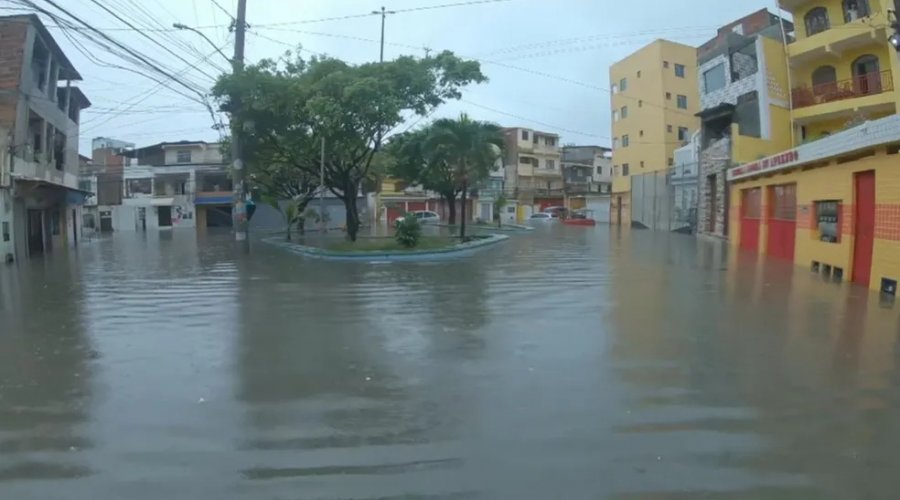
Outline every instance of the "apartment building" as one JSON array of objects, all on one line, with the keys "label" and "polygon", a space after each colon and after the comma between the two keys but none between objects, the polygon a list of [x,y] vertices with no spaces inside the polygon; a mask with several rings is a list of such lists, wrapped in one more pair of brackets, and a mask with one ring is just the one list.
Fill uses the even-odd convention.
[{"label": "apartment building", "polygon": [[781,0],[782,7],[792,14],[797,25],[794,40],[787,46],[793,86],[791,92],[794,145],[769,156],[729,169],[732,236],[732,244],[744,250],[791,261],[836,281],[848,280],[893,296],[900,280],[900,166],[900,128],[898,82],[900,62],[889,41],[894,5],[890,0]]},{"label": "apartment building", "polygon": [[[613,136],[612,223],[628,225],[635,224],[652,227],[657,225],[636,215],[644,213],[643,206],[659,206],[648,193],[664,194],[666,171],[674,165],[674,150],[685,143],[699,126],[699,119],[695,116],[699,109],[696,60],[696,48],[665,40],[657,40],[611,66],[609,73],[611,93],[612,132]],[[638,179],[641,200],[631,199],[636,176],[648,176]],[[648,219],[658,220],[657,214],[651,214]],[[641,209],[632,211],[632,204]]]},{"label": "apartment building", "polygon": [[563,206],[565,199],[564,182],[562,173],[560,139],[558,135],[526,128],[503,128],[505,139],[505,160],[506,190],[517,203],[517,219],[521,221],[529,217],[534,212],[539,212],[550,206]]},{"label": "apartment building", "polygon": [[787,34],[793,31],[793,24],[763,9],[717,29],[716,36],[697,49],[701,128],[699,160],[699,178],[698,233],[724,237],[728,236],[729,206],[727,199],[726,172],[731,166],[756,160],[791,147],[789,82],[784,42]]},{"label": "apartment building", "polygon": [[74,245],[79,241],[82,205],[86,194],[78,190],[79,157],[78,152],[80,112],[90,106],[90,102],[74,83],[82,78],[39,18],[33,15],[0,16],[0,135],[3,139],[3,153],[0,157],[0,259],[7,262],[37,256]]},{"label": "apartment building", "polygon": [[600,146],[577,146],[571,145],[562,147],[562,164],[567,205],[571,209],[587,209],[594,212],[594,217],[597,221],[609,222],[609,206],[612,187],[612,166],[611,149]]}]

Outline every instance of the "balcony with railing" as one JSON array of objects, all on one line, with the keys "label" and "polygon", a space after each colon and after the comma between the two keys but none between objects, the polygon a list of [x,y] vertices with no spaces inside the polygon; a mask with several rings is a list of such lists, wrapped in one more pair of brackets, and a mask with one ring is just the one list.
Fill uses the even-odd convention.
[{"label": "balcony with railing", "polygon": [[[893,96],[890,95],[895,89],[891,70],[881,71],[882,72],[859,75],[849,79],[834,81],[811,86],[803,86],[792,88],[792,100],[795,111],[795,118],[802,118],[814,115],[827,114],[833,114],[849,108],[856,108],[876,107],[893,102]],[[852,103],[843,101],[858,100]]]}]

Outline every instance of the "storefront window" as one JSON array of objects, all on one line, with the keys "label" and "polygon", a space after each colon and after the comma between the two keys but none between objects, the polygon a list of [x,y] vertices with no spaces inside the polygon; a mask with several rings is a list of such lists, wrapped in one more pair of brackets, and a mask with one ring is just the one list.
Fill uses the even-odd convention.
[{"label": "storefront window", "polygon": [[815,201],[817,227],[820,241],[832,243],[838,243],[840,240],[840,201],[832,200],[825,201]]}]

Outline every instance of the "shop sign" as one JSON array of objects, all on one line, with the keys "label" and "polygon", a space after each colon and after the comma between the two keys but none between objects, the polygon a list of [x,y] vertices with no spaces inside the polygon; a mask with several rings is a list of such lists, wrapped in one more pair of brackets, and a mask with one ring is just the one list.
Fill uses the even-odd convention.
[{"label": "shop sign", "polygon": [[800,161],[800,156],[798,150],[791,150],[773,156],[732,168],[729,172],[729,179],[732,180],[768,172],[778,170],[792,166]]}]

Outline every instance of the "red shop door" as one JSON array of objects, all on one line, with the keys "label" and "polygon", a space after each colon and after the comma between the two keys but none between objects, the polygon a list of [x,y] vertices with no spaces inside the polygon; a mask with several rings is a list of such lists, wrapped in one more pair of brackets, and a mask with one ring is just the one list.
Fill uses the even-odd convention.
[{"label": "red shop door", "polygon": [[752,189],[746,189],[742,191],[741,212],[740,248],[757,252],[759,247],[759,238],[761,211],[761,205],[762,191],[759,187]]},{"label": "red shop door", "polygon": [[767,253],[773,257],[788,260],[793,260],[796,234],[796,184],[786,184],[769,187],[770,196],[768,228]]},{"label": "red shop door", "polygon": [[852,281],[868,287],[870,282],[875,229],[875,171],[867,171],[855,174],[855,220],[853,266]]}]

